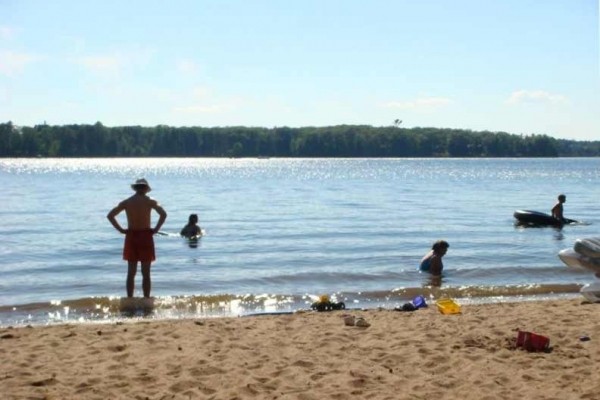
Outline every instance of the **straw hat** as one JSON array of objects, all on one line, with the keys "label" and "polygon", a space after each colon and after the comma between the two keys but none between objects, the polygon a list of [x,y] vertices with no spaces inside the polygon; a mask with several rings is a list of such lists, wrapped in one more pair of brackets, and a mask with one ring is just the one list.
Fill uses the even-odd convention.
[{"label": "straw hat", "polygon": [[145,186],[148,188],[147,192],[151,192],[151,188],[146,179],[142,178],[139,179],[137,179],[131,186],[133,190],[136,190],[136,187],[141,186]]}]

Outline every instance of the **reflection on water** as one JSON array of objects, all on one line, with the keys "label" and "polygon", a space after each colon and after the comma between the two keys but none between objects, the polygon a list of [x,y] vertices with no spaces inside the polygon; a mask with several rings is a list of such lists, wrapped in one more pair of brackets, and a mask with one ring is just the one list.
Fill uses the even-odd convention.
[{"label": "reflection on water", "polygon": [[[57,323],[115,322],[141,318],[155,319],[205,318],[242,316],[258,314],[285,313],[309,310],[312,304],[325,293],[299,296],[261,295],[229,296],[192,296],[144,298],[121,298],[117,297],[93,298],[85,298],[61,302],[27,304],[14,307],[0,307],[0,326]],[[536,285],[469,287],[452,288],[433,284],[417,288],[400,288],[388,291],[368,292],[338,292],[326,294],[334,302],[344,302],[347,309],[358,309],[379,307],[393,309],[419,296],[423,296],[429,304],[433,304],[437,298],[453,298],[461,304],[492,302],[521,301],[534,299],[571,298],[577,295],[582,285]]]},{"label": "reflection on water", "polygon": [[565,238],[565,236],[562,231],[562,227],[558,228],[554,228],[555,232],[554,237],[555,240],[559,241],[563,241]]},{"label": "reflection on water", "polygon": [[134,298],[126,297],[120,299],[119,306],[119,311],[123,317],[129,318],[136,317],[145,317],[150,315],[153,313],[155,306],[154,302],[155,298]]},{"label": "reflection on water", "polygon": [[443,276],[437,276],[429,274],[428,273],[429,276],[427,280],[427,286],[436,287],[441,287],[442,283]]},{"label": "reflection on water", "polygon": [[[27,320],[29,304],[48,305],[51,299],[71,302],[67,318],[101,319],[118,314],[108,302],[98,309],[82,305],[78,299],[119,298],[124,294],[126,266],[122,259],[122,239],[106,221],[106,213],[121,199],[132,193],[128,183],[142,176],[150,181],[153,195],[169,213],[163,230],[176,233],[155,237],[157,260],[152,266],[153,295],[160,299],[151,316],[167,316],[172,308],[161,299],[227,295],[233,299],[264,294],[295,299],[273,309],[281,311],[305,305],[302,296],[341,293],[347,304],[383,304],[426,292],[436,296],[511,296],[518,285],[547,288],[568,287],[573,293],[593,275],[565,267],[556,256],[561,249],[572,246],[576,238],[596,236],[600,218],[600,159],[195,159],[146,159],[0,159],[0,218],[0,275],[0,307],[15,307]],[[568,215],[592,225],[565,226],[561,229],[515,227],[513,214],[516,209],[549,209],[558,190],[569,195]],[[444,259],[444,275],[439,281],[418,272],[417,265],[432,242],[443,238],[451,243],[453,249]],[[197,241],[188,241],[177,235],[191,213],[197,213],[210,234]],[[222,313],[265,311],[273,307],[227,301]],[[46,319],[65,319],[65,310],[41,305]],[[204,311],[220,316],[218,309],[207,307]],[[174,315],[182,315],[177,306]]]}]

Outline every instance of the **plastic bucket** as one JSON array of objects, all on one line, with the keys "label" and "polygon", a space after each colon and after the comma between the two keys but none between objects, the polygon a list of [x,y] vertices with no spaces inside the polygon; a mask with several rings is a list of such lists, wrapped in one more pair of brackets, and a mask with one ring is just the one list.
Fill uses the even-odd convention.
[{"label": "plastic bucket", "polygon": [[441,299],[436,302],[436,303],[438,310],[443,314],[457,314],[461,312],[461,308],[459,304],[457,304],[454,300],[450,299]]},{"label": "plastic bucket", "polygon": [[550,342],[548,337],[530,332],[519,331],[517,335],[517,339],[516,346],[524,348],[525,350],[534,352],[539,351],[544,351],[548,350]]},{"label": "plastic bucket", "polygon": [[424,297],[421,295],[417,296],[412,300],[413,305],[418,309],[419,308],[423,308],[428,306],[426,302]]}]

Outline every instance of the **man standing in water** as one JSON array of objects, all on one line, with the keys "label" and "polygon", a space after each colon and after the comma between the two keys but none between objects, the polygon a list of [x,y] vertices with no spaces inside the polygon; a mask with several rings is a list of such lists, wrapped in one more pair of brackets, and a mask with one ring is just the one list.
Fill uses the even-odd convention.
[{"label": "man standing in water", "polygon": [[[122,201],[108,213],[107,217],[111,224],[121,233],[126,235],[124,244],[123,259],[128,262],[128,271],[126,285],[127,297],[133,297],[135,285],[135,277],[137,270],[137,263],[140,262],[143,280],[142,285],[144,297],[149,299],[151,288],[150,267],[155,258],[153,235],[159,231],[166,219],[167,213],[155,200],[146,195],[151,189],[146,179],[138,179],[131,187],[136,192],[132,196]],[[124,210],[126,214],[128,229],[123,229],[115,217]],[[151,210],[158,212],[159,219],[155,227],[151,228]]]}]

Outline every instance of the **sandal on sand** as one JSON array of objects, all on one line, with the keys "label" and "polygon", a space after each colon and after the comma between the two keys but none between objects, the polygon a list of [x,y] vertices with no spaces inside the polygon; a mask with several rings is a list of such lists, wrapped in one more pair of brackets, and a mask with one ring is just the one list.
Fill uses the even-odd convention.
[{"label": "sandal on sand", "polygon": [[359,327],[363,327],[365,328],[370,326],[370,322],[369,324],[364,318],[360,317],[358,318],[357,318],[355,322],[355,326]]},{"label": "sandal on sand", "polygon": [[415,305],[411,303],[406,303],[401,306],[403,307],[398,308],[398,307],[393,310],[397,311],[404,311],[411,312],[417,310],[417,307],[413,306]]},{"label": "sandal on sand", "polygon": [[354,326],[355,324],[355,317],[351,315],[348,315],[344,316],[344,324],[347,326]]}]

